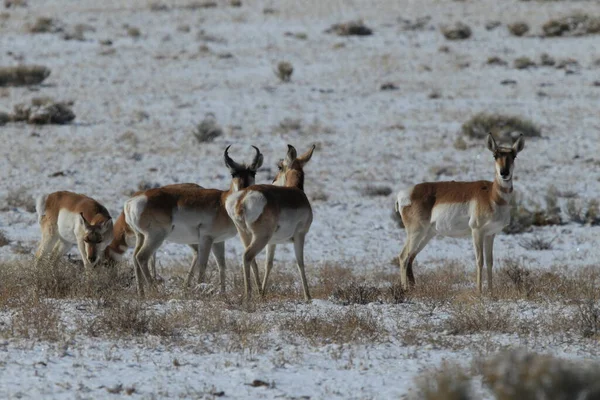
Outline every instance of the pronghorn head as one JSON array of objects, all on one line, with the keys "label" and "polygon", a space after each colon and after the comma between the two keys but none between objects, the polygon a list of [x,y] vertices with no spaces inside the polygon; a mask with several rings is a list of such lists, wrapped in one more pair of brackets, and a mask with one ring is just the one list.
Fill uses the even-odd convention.
[{"label": "pronghorn head", "polygon": [[497,176],[499,182],[507,182],[511,181],[514,167],[514,161],[518,153],[524,149],[524,138],[522,134],[520,136],[511,147],[501,147],[497,145],[491,133],[488,135],[487,148],[493,153],[495,161],[496,176]]},{"label": "pronghorn head", "polygon": [[307,151],[300,156],[297,156],[297,151],[293,146],[288,144],[288,151],[285,159],[280,160],[277,165],[279,170],[273,181],[273,185],[280,186],[297,187],[303,191],[304,175],[303,168],[305,165],[311,158],[316,146],[314,145]]},{"label": "pronghorn head", "polygon": [[80,213],[81,226],[83,227],[83,237],[85,252],[87,258],[91,265],[95,265],[101,257],[106,247],[112,239],[113,235],[113,230],[112,219],[106,219],[98,223],[91,223],[87,221],[82,213]]},{"label": "pronghorn head", "polygon": [[228,151],[231,146],[229,144],[224,153],[224,158],[226,166],[229,168],[232,178],[232,187],[234,191],[240,190],[252,185],[255,183],[255,179],[256,171],[259,169],[263,162],[263,156],[257,147],[252,146],[256,152],[253,162],[249,165],[239,164],[230,158],[228,154]]}]

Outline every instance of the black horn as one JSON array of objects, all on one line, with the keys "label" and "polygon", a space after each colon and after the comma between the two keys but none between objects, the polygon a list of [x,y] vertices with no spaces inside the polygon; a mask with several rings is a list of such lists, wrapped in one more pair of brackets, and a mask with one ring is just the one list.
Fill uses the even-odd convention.
[{"label": "black horn", "polygon": [[241,166],[228,156],[228,151],[231,146],[230,144],[225,150],[224,155],[224,160],[227,167],[232,171],[242,169],[242,166]]},{"label": "black horn", "polygon": [[260,152],[260,151],[256,146],[252,145],[256,152],[256,154],[250,168],[251,169],[255,171],[262,165],[263,161],[263,156]]}]

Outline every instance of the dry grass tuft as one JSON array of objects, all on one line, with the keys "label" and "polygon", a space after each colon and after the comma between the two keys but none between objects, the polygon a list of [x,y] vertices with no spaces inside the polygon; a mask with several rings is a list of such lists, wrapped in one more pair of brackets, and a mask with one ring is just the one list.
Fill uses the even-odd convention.
[{"label": "dry grass tuft", "polygon": [[11,241],[10,240],[6,235],[4,231],[0,230],[0,247],[3,247],[9,245]]},{"label": "dry grass tuft", "polygon": [[0,87],[5,86],[23,86],[40,84],[42,82],[50,75],[51,71],[50,69],[44,66],[36,65],[19,65],[21,66],[9,67],[0,67]]},{"label": "dry grass tuft", "polygon": [[556,19],[552,19],[548,21],[542,26],[543,36],[549,37],[566,36],[579,36],[596,34],[600,34],[600,18],[583,13],[576,13],[574,14]]},{"label": "dry grass tuft", "polygon": [[510,24],[507,27],[510,33],[516,36],[520,37],[527,33],[530,29],[528,24],[524,22],[518,22]]},{"label": "dry grass tuft", "polygon": [[441,27],[441,31],[445,38],[449,40],[462,40],[470,38],[472,34],[471,28],[467,25],[461,22],[457,22],[453,25]]},{"label": "dry grass tuft", "polygon": [[487,113],[483,112],[475,115],[462,125],[462,133],[467,136],[474,139],[484,139],[491,132],[496,140],[511,142],[517,138],[521,133],[526,137],[537,137],[541,136],[541,130],[533,122],[517,116],[510,115]]},{"label": "dry grass tuft", "polygon": [[355,308],[350,307],[339,311],[330,312],[325,315],[314,316],[307,314],[300,314],[292,316],[282,323],[281,328],[305,338],[315,345],[332,343],[341,344],[355,342],[372,343],[378,341],[386,332],[385,328],[381,326],[370,312],[359,313]]},{"label": "dry grass tuft", "polygon": [[275,71],[276,76],[283,82],[290,82],[294,70],[293,66],[290,62],[284,61],[280,61],[282,62],[279,62]]},{"label": "dry grass tuft", "polygon": [[207,113],[202,121],[197,125],[195,129],[192,133],[196,139],[200,143],[206,143],[214,141],[218,137],[223,136],[223,129],[219,126],[217,122],[216,117],[213,113]]},{"label": "dry grass tuft", "polygon": [[552,244],[556,237],[549,239],[544,238],[536,234],[531,238],[525,238],[521,240],[518,244],[523,248],[529,250],[549,250],[553,249]]},{"label": "dry grass tuft", "polygon": [[450,316],[444,323],[444,327],[452,334],[456,335],[473,334],[484,332],[494,332],[505,333],[514,331],[515,320],[510,311],[507,310],[497,303],[487,302],[486,300],[480,299],[470,303],[456,302],[451,304],[449,308]]},{"label": "dry grass tuft", "polygon": [[574,199],[568,199],[566,206],[566,212],[570,221],[583,225],[588,224],[592,226],[599,225],[600,223],[600,210],[598,201],[594,199],[589,200],[585,207],[583,201]]},{"label": "dry grass tuft", "polygon": [[488,65],[501,66],[505,66],[509,64],[504,60],[497,56],[492,56],[487,59],[487,63]]},{"label": "dry grass tuft", "polygon": [[56,305],[37,296],[32,296],[25,298],[20,298],[17,302],[16,306],[10,320],[9,327],[11,336],[22,338],[41,340],[56,341],[60,340],[64,338],[64,327],[60,319],[60,312]]},{"label": "dry grass tuft", "polygon": [[373,30],[364,25],[363,21],[358,20],[356,21],[351,21],[344,23],[335,24],[325,31],[327,33],[334,33],[340,36],[353,36],[351,35],[360,36],[365,36],[372,35]]}]

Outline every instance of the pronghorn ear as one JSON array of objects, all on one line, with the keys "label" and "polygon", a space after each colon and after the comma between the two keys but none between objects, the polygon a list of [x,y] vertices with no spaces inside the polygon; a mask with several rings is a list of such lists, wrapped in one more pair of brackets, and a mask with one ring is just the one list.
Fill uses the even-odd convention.
[{"label": "pronghorn ear", "polygon": [[522,133],[517,140],[515,142],[512,147],[513,150],[517,153],[518,153],[524,149],[524,137]]},{"label": "pronghorn ear", "polygon": [[83,214],[81,211],[80,216],[81,221],[86,229],[90,229],[90,225],[91,226],[85,218]]},{"label": "pronghorn ear", "polygon": [[297,152],[295,148],[292,145],[288,144],[288,150],[286,158],[286,162],[288,166],[290,165],[296,160],[297,156]]},{"label": "pronghorn ear", "polygon": [[497,145],[496,142],[493,137],[492,133],[490,132],[488,135],[487,143],[487,147],[492,153],[496,153],[497,149]]},{"label": "pronghorn ear", "polygon": [[316,147],[317,146],[313,144],[311,148],[303,154],[296,159],[301,163],[302,167],[303,166],[310,160],[314,151]]}]

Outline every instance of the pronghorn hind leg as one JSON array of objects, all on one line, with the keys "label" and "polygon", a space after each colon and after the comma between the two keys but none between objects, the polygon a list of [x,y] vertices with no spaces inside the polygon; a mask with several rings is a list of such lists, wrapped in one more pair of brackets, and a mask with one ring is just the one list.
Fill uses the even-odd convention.
[{"label": "pronghorn hind leg", "polygon": [[219,276],[220,292],[221,294],[225,293],[226,287],[226,272],[225,249],[225,242],[221,242],[219,243],[213,243],[212,248],[212,253],[215,260],[217,264],[219,272]]},{"label": "pronghorn hind leg", "polygon": [[133,258],[134,270],[137,288],[138,296],[143,297],[144,295],[143,282],[141,269],[138,260],[138,254],[144,243],[144,236],[140,233],[136,231],[136,245],[133,252]]},{"label": "pronghorn hind leg", "polygon": [[426,234],[419,242],[417,246],[414,250],[413,253],[409,259],[407,269],[407,273],[408,281],[410,285],[415,285],[415,280],[413,272],[413,262],[416,257],[424,248],[436,234],[436,232],[432,225],[430,226]]},{"label": "pronghorn hind leg", "polygon": [[267,284],[270,273],[272,269],[275,252],[276,244],[267,244],[266,256],[265,269],[262,285],[262,290],[264,296],[266,293]]},{"label": "pronghorn hind leg", "polygon": [[305,234],[303,233],[301,234],[297,234],[294,238],[294,248],[298,269],[299,270],[303,287],[304,295],[306,302],[311,300],[305,272],[304,257],[304,250]]},{"label": "pronghorn hind leg", "polygon": [[155,282],[150,273],[148,265],[150,259],[156,251],[162,244],[167,235],[166,230],[153,233],[153,235],[143,235],[144,239],[141,245],[135,254],[135,258],[137,261],[139,270],[145,281],[149,286],[154,286]]},{"label": "pronghorn hind leg", "polygon": [[[252,291],[250,281],[250,270],[251,266],[257,270],[255,262],[255,258],[258,253],[267,245],[270,239],[270,235],[266,236],[252,236],[250,243],[246,246],[243,257],[244,271],[245,294],[247,299],[250,299]],[[247,243],[249,239],[246,235],[243,242]],[[254,265],[251,264],[254,262]],[[262,289],[259,291],[262,292]]]},{"label": "pronghorn hind leg", "polygon": [[485,262],[487,270],[488,293],[493,294],[493,286],[492,282],[493,268],[493,246],[495,235],[485,236],[484,242],[484,246]]},{"label": "pronghorn hind leg", "polygon": [[399,257],[399,261],[401,272],[401,283],[404,290],[409,290],[409,284],[414,285],[414,276],[412,270],[412,263],[419,251],[419,246],[421,243],[427,236],[431,228],[430,226],[424,226],[420,225],[413,228],[406,227],[407,236],[406,241],[403,249]]},{"label": "pronghorn hind leg", "polygon": [[482,294],[482,278],[483,264],[484,236],[478,229],[472,230],[473,243],[475,252],[477,273],[476,277],[478,293]]}]

